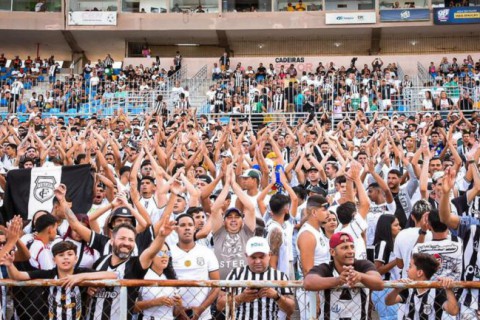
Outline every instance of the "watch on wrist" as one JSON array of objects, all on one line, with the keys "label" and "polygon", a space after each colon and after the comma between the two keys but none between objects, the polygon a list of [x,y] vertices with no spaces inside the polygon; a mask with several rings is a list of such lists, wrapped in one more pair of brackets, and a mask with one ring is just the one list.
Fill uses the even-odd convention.
[{"label": "watch on wrist", "polygon": [[281,299],[281,295],[278,291],[277,293],[277,297],[273,300],[275,301],[279,301]]},{"label": "watch on wrist", "polygon": [[420,235],[426,235],[427,233],[427,231],[425,231],[421,229],[420,229],[418,233]]}]

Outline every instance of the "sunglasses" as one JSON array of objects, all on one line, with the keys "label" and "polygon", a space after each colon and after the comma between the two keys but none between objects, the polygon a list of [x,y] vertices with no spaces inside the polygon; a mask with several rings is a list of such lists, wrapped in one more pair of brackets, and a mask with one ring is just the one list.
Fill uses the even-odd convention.
[{"label": "sunglasses", "polygon": [[166,256],[171,257],[171,252],[168,250],[160,250],[157,255],[160,257],[164,257]]}]

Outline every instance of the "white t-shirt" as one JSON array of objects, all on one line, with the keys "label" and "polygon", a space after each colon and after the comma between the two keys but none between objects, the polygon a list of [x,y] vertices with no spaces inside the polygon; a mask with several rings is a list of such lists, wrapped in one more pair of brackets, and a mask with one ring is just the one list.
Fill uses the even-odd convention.
[{"label": "white t-shirt", "polygon": [[[161,297],[166,297],[173,298],[176,289],[172,287],[141,287],[139,295],[139,301],[147,301],[155,299]],[[143,319],[149,319],[152,317],[156,319],[173,320],[173,307],[163,305],[161,306],[157,306],[146,309],[141,312],[143,315]],[[164,274],[159,275],[150,268],[144,278],[146,280],[167,280]]]},{"label": "white t-shirt", "polygon": [[[395,239],[394,246],[394,253],[397,259],[402,259],[404,266],[402,270],[401,278],[406,278],[410,262],[411,254],[414,247],[418,240],[420,228],[416,227],[404,229],[400,232]],[[425,242],[431,241],[432,235],[430,231],[427,231],[427,235],[425,237]]]},{"label": "white t-shirt", "polygon": [[[173,245],[171,249],[173,267],[175,270],[179,280],[189,280],[193,279],[200,280],[210,280],[209,273],[215,271],[219,271],[219,265],[218,260],[213,251],[206,247],[201,245],[195,245],[195,247],[188,252],[185,251],[179,248],[178,245]],[[180,288],[179,294],[182,298],[184,308],[199,306],[206,298],[210,290],[209,288]],[[211,317],[210,306],[201,314],[200,319],[210,319]]]},{"label": "white t-shirt", "polygon": [[449,239],[428,241],[423,243],[416,244],[411,253],[426,253],[434,256],[440,262],[440,267],[431,279],[433,281],[441,277],[448,277],[456,281],[460,281],[462,271],[463,249],[462,240],[458,238],[454,241]]},{"label": "white t-shirt", "polygon": [[394,214],[396,210],[396,204],[394,200],[392,203],[384,203],[376,205],[373,201],[370,205],[370,210],[367,215],[367,225],[368,223],[367,232],[367,247],[373,246],[373,245],[377,223],[381,215],[386,214]]},{"label": "white t-shirt", "polygon": [[31,266],[37,269],[44,270],[49,270],[55,268],[55,264],[53,260],[53,255],[51,251],[51,247],[50,244],[44,244],[41,240],[35,239],[29,249],[30,254],[31,256],[29,260]]},{"label": "white t-shirt", "polygon": [[355,214],[354,218],[347,227],[341,229],[340,231],[345,232],[351,235],[354,241],[355,251],[355,259],[363,259],[361,260],[367,259],[366,243],[363,237],[362,238],[362,233],[367,229],[368,225],[366,220],[359,214]]}]

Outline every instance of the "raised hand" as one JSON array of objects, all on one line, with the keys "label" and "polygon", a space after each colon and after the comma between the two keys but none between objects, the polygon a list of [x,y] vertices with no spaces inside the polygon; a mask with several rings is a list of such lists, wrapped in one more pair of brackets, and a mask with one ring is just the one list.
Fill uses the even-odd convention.
[{"label": "raised hand", "polygon": [[449,194],[449,193],[452,189],[455,183],[456,177],[456,172],[453,168],[449,167],[447,168],[446,168],[442,181],[442,190],[444,194]]},{"label": "raised hand", "polygon": [[60,202],[64,201],[66,196],[67,188],[65,184],[60,184],[55,188],[54,193],[54,194],[59,201]]}]

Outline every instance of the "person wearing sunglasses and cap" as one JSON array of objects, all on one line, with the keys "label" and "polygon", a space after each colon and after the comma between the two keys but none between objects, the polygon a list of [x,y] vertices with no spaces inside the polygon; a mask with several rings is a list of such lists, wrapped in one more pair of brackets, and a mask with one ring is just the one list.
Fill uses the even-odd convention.
[{"label": "person wearing sunglasses and cap", "polygon": [[[369,296],[370,290],[378,291],[383,290],[384,286],[382,278],[376,269],[373,263],[367,260],[356,260],[354,241],[350,234],[343,232],[337,232],[329,240],[329,250],[333,260],[317,265],[311,269],[305,278],[304,283],[305,289],[311,291],[320,291],[321,313],[318,319],[340,319],[363,320],[368,318]],[[359,283],[365,286],[365,288],[353,288]],[[337,288],[335,287],[349,285],[350,289]],[[345,299],[346,295],[350,298]]]}]

